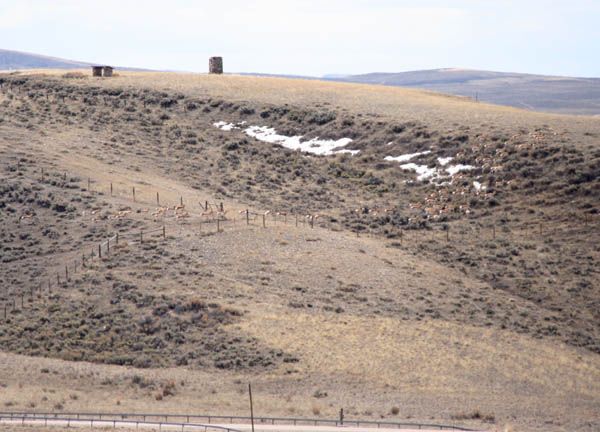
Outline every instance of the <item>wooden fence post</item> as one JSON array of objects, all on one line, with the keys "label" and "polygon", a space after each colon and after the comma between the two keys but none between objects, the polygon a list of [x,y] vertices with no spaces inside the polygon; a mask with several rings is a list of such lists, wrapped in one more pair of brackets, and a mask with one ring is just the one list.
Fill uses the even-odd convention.
[{"label": "wooden fence post", "polygon": [[220,202],[220,211],[222,212],[224,211],[224,207],[222,202]]},{"label": "wooden fence post", "polygon": [[448,224],[446,231],[446,241],[449,242],[449,237],[450,227]]},{"label": "wooden fence post", "polygon": [[110,195],[112,198],[113,194],[113,184],[114,183],[110,182]]},{"label": "wooden fence post", "polygon": [[140,243],[143,243],[143,232],[144,231],[140,230]]},{"label": "wooden fence post", "polygon": [[90,185],[91,181],[90,177],[88,177],[87,182],[87,190],[89,193],[90,189]]},{"label": "wooden fence post", "polygon": [[69,281],[69,277],[68,268],[66,264],[65,266],[65,270],[66,280]]},{"label": "wooden fence post", "polygon": [[117,231],[116,236],[116,244],[118,244],[119,238],[119,234]]},{"label": "wooden fence post", "polygon": [[21,309],[24,309],[24,295],[25,294],[21,293]]},{"label": "wooden fence post", "polygon": [[86,254],[82,253],[82,267],[85,268],[86,266],[85,259],[85,255]]},{"label": "wooden fence post", "polygon": [[310,222],[310,227],[313,228],[314,228],[314,215],[311,215]]},{"label": "wooden fence post", "polygon": [[205,201],[205,210],[208,210],[208,201]]},{"label": "wooden fence post", "polygon": [[156,200],[157,206],[160,206],[159,196],[159,192],[157,192],[156,195]]},{"label": "wooden fence post", "polygon": [[402,246],[403,242],[403,230],[401,227],[400,232],[400,246]]},{"label": "wooden fence post", "polygon": [[43,183],[44,179],[44,169],[42,166],[41,171],[41,180]]},{"label": "wooden fence post", "polygon": [[100,243],[98,246],[98,254],[99,258],[102,258],[101,245]]},{"label": "wooden fence post", "polygon": [[132,187],[133,202],[135,203],[136,202],[136,198],[135,187]]},{"label": "wooden fence post", "polygon": [[496,238],[496,234],[495,223],[492,227],[492,239],[495,239]]},{"label": "wooden fence post", "polygon": [[166,239],[166,229],[164,223],[162,229],[163,239]]},{"label": "wooden fence post", "polygon": [[221,218],[217,217],[217,233],[221,232],[220,231],[220,219]]},{"label": "wooden fence post", "polygon": [[298,227],[298,216],[296,213],[295,218],[295,226]]},{"label": "wooden fence post", "polygon": [[111,254],[110,253],[110,239],[111,238],[107,239],[107,255]]},{"label": "wooden fence post", "polygon": [[183,206],[183,198],[184,197],[180,196],[180,206],[184,207]]},{"label": "wooden fence post", "polygon": [[250,210],[246,209],[246,222],[248,226],[249,224],[249,211]]},{"label": "wooden fence post", "polygon": [[263,229],[264,228],[266,228],[266,219],[265,221],[266,217],[264,213],[262,216]]}]

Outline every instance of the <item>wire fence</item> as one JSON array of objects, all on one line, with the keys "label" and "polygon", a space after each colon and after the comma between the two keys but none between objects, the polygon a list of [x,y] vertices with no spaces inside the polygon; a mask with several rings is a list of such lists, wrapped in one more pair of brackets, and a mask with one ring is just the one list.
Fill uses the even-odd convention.
[{"label": "wire fence", "polygon": [[[117,231],[101,241],[92,243],[76,251],[71,251],[57,256],[57,261],[62,261],[61,265],[47,271],[45,277],[40,278],[39,282],[17,292],[0,294],[5,296],[0,312],[6,322],[10,313],[23,308],[44,296],[52,301],[56,289],[68,286],[76,274],[88,268],[94,260],[101,260],[108,257],[122,245],[142,245],[146,242],[161,240],[166,241],[176,237],[177,225],[188,225],[203,235],[223,233],[230,226],[267,228],[273,226],[332,230],[337,231],[348,230],[347,226],[337,218],[324,212],[307,214],[300,214],[287,211],[257,211],[248,209],[233,210],[222,202],[212,202],[208,200],[186,199],[180,194],[178,204],[167,205],[164,198],[161,202],[160,192],[152,192],[152,200],[148,200],[149,193],[134,186],[116,189],[113,182],[97,182],[90,177],[83,181],[74,177],[88,193],[108,196],[126,200],[135,206],[157,205],[151,215],[157,226]],[[486,226],[478,220],[462,220],[428,225],[426,229],[408,229],[404,227],[384,228],[382,234],[374,233],[372,229],[355,230],[356,236],[383,236],[392,241],[392,245],[402,247],[420,247],[425,243],[445,243],[459,249],[478,246],[488,242],[524,242],[541,239],[576,238],[578,247],[583,247],[587,241],[594,246],[598,220],[597,214],[573,213],[558,220],[542,220],[516,223],[512,225],[506,216],[499,222],[494,221]],[[379,219],[387,217],[388,210],[375,208],[365,213],[362,209],[355,209],[367,226],[373,226]],[[49,176],[60,176],[65,185],[70,178],[65,171],[60,174],[47,172],[40,168],[38,174],[42,181]],[[118,211],[115,218],[132,217],[132,210]],[[137,209],[146,218],[150,209]],[[197,206],[195,210],[190,209],[195,201]]]}]

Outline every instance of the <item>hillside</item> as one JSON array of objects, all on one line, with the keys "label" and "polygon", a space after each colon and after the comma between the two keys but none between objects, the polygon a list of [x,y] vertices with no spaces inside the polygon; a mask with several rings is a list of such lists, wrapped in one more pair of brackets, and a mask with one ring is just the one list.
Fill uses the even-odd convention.
[{"label": "hillside", "polygon": [[473,98],[485,102],[531,110],[571,114],[600,115],[600,78],[582,78],[551,76],[458,69],[436,69],[396,73],[374,73],[330,78],[336,81],[341,81],[417,88]]},{"label": "hillside", "polygon": [[0,70],[10,70],[33,69],[45,68],[66,69],[74,69],[86,67],[92,64],[87,63],[46,56],[41,55],[3,49],[0,49]]},{"label": "hillside", "polygon": [[123,72],[113,79],[65,78],[63,70],[0,75],[0,282],[0,402],[8,409],[246,413],[245,384],[252,380],[257,410],[263,415],[335,417],[342,406],[349,418],[432,420],[489,429],[510,424],[521,430],[597,430],[600,425],[600,292],[598,210],[600,199],[600,124],[596,118],[536,113],[410,89],[343,83],[233,76]]}]

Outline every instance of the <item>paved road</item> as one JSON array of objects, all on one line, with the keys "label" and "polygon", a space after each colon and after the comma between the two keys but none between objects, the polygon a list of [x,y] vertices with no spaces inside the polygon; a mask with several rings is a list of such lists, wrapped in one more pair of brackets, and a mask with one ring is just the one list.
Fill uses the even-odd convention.
[{"label": "paved road", "polygon": [[[210,426],[219,426],[245,432],[251,431],[251,425],[247,424],[228,424],[212,425],[176,424],[149,422],[121,421],[105,420],[91,420],[41,419],[21,419],[0,419],[0,426],[5,425],[18,425],[39,426],[39,430],[45,430],[44,426],[65,427],[85,427],[89,428],[93,424],[93,428],[107,428],[132,429],[181,431],[211,431]],[[260,424],[255,426],[255,432],[373,432],[381,432],[381,429],[364,427],[327,426],[281,425],[266,425]],[[428,432],[439,431],[439,429],[401,429],[402,432]]]}]

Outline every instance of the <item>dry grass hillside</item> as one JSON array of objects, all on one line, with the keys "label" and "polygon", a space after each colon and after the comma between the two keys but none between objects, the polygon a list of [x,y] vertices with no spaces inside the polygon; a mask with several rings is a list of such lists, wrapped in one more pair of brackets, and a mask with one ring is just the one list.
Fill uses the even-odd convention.
[{"label": "dry grass hillside", "polygon": [[[509,424],[520,430],[596,430],[600,425],[600,301],[598,207],[600,200],[600,120],[532,113],[418,91],[361,85],[264,78],[123,72],[111,79],[94,79],[73,74],[32,72],[0,75],[0,400],[5,410],[75,410],[246,413],[245,382],[253,381],[260,414],[333,417],[342,406],[349,417],[421,420],[466,424],[487,428]],[[281,135],[318,139],[352,139],[341,153],[313,156],[253,138],[246,129],[251,126],[272,127]],[[427,178],[400,166],[408,161],[431,176]]]}]

